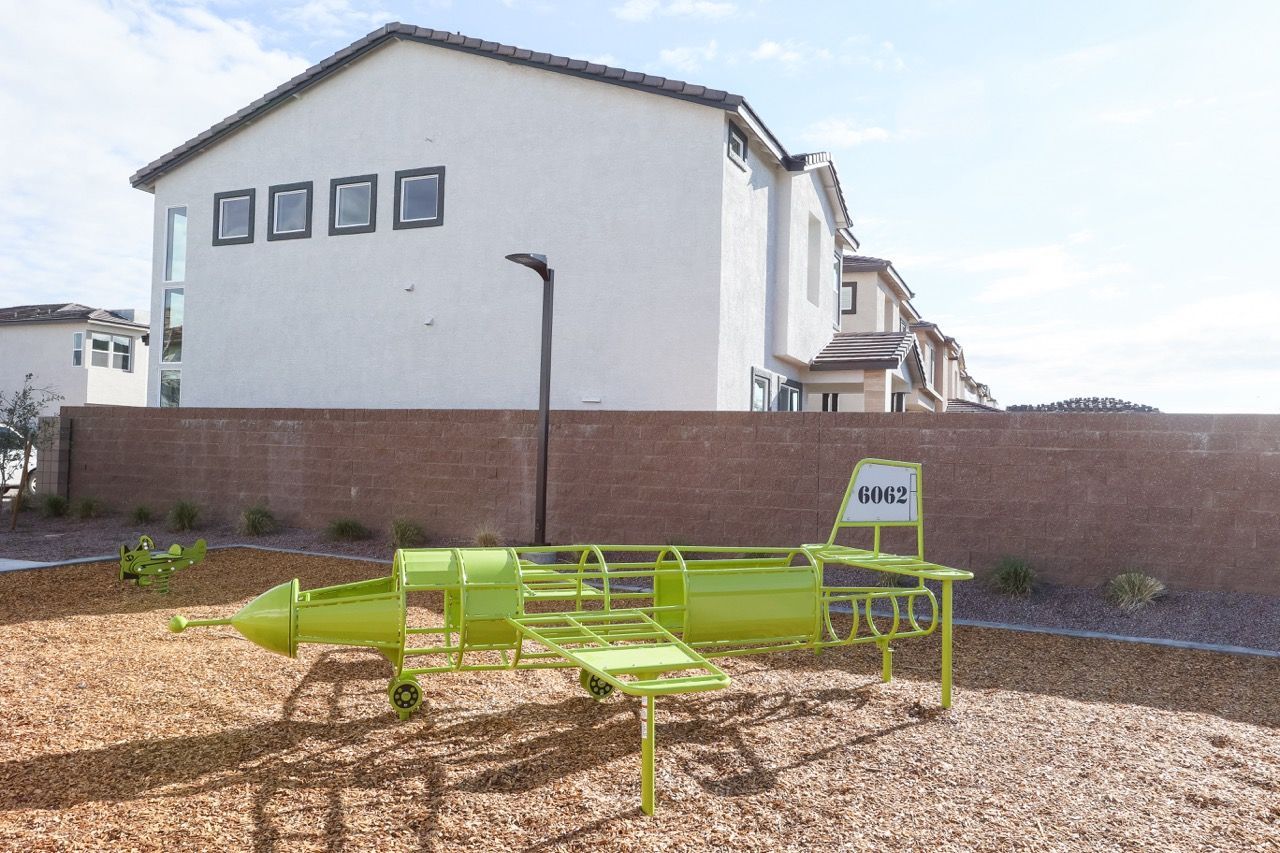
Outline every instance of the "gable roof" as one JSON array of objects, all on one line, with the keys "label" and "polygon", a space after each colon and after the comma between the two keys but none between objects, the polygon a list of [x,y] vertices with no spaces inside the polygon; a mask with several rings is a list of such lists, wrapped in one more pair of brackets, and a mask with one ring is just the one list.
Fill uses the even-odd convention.
[{"label": "gable roof", "polygon": [[[838,333],[814,358],[809,365],[812,370],[877,369],[896,369],[909,354],[916,351],[914,335],[908,332],[865,332],[861,333]],[[917,352],[915,361],[923,376],[923,370]]]},{"label": "gable roof", "polygon": [[75,303],[51,303],[0,308],[0,323],[60,322],[65,321],[92,321],[131,326],[139,328],[149,328],[144,324],[140,324],[112,311],[97,309]]},{"label": "gable roof", "polygon": [[280,86],[138,170],[130,179],[132,187],[150,190],[157,178],[309,87],[315,85],[357,59],[393,40],[408,40],[547,71],[573,76],[735,112],[788,171],[802,171],[817,167],[830,171],[841,228],[852,223],[830,155],[824,152],[791,156],[741,95],[682,81],[487,41],[450,32],[390,22],[317,63]]},{"label": "gable roof", "polygon": [[972,401],[960,399],[951,399],[947,401],[945,412],[968,413],[997,413],[1001,411],[999,408]]}]

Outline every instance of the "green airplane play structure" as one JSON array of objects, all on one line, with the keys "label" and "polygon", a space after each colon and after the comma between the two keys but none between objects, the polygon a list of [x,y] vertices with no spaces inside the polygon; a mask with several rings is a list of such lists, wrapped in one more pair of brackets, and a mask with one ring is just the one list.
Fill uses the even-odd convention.
[{"label": "green airplane play structure", "polygon": [[142,535],[134,548],[129,549],[124,545],[119,546],[120,562],[119,577],[121,581],[131,581],[139,587],[149,587],[160,593],[168,593],[171,575],[180,570],[202,562],[206,553],[206,542],[202,539],[197,540],[190,548],[185,548],[175,543],[166,550],[156,550],[154,542],[149,536]]},{"label": "green airplane play structure", "polygon": [[[302,642],[377,648],[394,666],[387,697],[402,720],[423,703],[419,676],[444,672],[552,668],[579,668],[581,686],[599,701],[616,691],[642,698],[642,811],[651,815],[654,808],[655,697],[724,688],[731,680],[711,659],[719,657],[875,643],[882,653],[882,680],[892,678],[892,642],[941,631],[941,705],[951,706],[952,584],[973,574],[924,561],[923,480],[920,464],[867,458],[857,463],[827,542],[787,548],[596,545],[499,548],[446,548],[398,550],[389,577],[308,590],[294,580],[266,591],[230,618],[198,620],[175,616],[168,627],[176,633],[193,626],[229,625],[259,646],[292,657]],[[891,585],[825,586],[822,579],[825,565],[874,570]],[[443,624],[410,624],[405,617],[421,593],[443,594]],[[915,555],[899,556],[881,551],[881,533],[888,528],[907,528],[915,533]],[[838,535],[851,528],[871,529],[870,549],[836,543]],[[847,634],[836,629],[832,609],[852,612]],[[940,583],[941,604],[926,582]]]}]

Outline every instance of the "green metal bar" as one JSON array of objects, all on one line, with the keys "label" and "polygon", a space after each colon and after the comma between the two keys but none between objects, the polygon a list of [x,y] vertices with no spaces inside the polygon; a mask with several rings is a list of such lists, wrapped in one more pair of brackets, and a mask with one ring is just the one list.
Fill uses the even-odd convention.
[{"label": "green metal bar", "polygon": [[652,694],[645,697],[645,718],[642,724],[642,812],[647,815],[653,815],[655,808],[655,770],[654,765],[655,739],[655,698]]},{"label": "green metal bar", "polygon": [[945,709],[950,708],[952,703],[952,594],[951,581],[943,581],[942,586],[941,680],[941,706]]}]

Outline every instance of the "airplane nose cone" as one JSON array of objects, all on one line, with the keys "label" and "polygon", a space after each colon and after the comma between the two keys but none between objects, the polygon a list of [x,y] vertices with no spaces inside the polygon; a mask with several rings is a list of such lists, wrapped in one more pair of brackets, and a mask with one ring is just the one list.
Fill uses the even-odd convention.
[{"label": "airplane nose cone", "polygon": [[299,585],[296,579],[267,590],[248,604],[231,618],[231,624],[242,636],[263,648],[294,658],[296,651],[296,616],[295,605],[298,599]]}]

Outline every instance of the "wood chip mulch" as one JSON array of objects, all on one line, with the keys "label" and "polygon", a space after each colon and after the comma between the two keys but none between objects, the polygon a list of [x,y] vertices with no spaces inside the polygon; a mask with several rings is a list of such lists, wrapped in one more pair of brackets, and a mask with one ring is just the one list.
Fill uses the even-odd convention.
[{"label": "wood chip mulch", "polygon": [[881,685],[875,647],[728,659],[731,687],[715,693],[658,700],[658,815],[647,819],[639,813],[639,701],[619,696],[597,705],[579,688],[574,670],[453,674],[425,678],[426,712],[398,723],[385,697],[390,665],[367,650],[303,647],[293,661],[251,646],[227,627],[170,635],[164,625],[175,612],[198,618],[225,616],[266,588],[296,575],[305,588],[372,577],[377,567],[339,559],[225,550],[175,577],[169,597],[117,584],[112,563],[0,575],[0,850],[760,850],[1280,850],[1280,660],[968,628],[956,629],[956,707],[939,712],[935,638],[902,643],[896,656],[896,680]]}]

